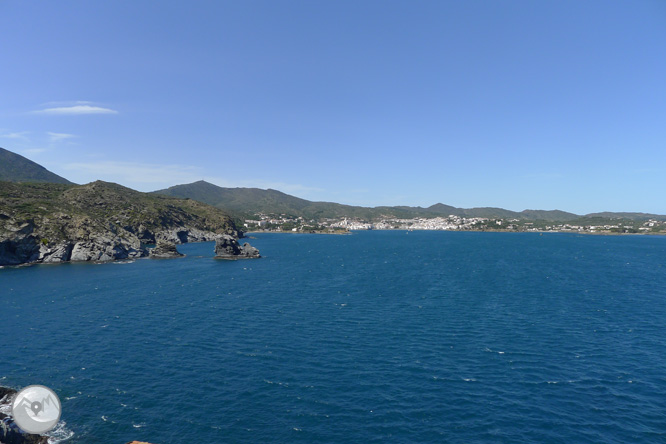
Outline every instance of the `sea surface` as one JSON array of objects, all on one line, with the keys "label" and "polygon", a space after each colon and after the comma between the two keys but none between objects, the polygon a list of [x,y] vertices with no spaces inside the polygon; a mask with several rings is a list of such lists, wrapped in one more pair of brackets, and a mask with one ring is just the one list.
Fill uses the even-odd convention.
[{"label": "sea surface", "polygon": [[258,233],[250,242],[265,256],[258,260],[214,260],[212,242],[178,246],[187,258],[92,264],[45,265],[0,269],[0,384],[17,388],[38,383],[54,389],[63,403],[62,421],[53,442],[122,444],[133,439],[158,443],[666,443],[666,236],[601,236],[566,234],[374,231],[341,236]]}]

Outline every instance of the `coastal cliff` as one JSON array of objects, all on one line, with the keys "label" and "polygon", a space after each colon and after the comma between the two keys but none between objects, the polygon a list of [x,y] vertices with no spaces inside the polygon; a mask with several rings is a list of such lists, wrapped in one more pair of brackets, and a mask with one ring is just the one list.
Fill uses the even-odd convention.
[{"label": "coastal cliff", "polygon": [[112,183],[99,181],[80,186],[63,184],[18,183],[0,182],[0,265],[11,265],[74,261],[108,261],[148,256],[148,251],[144,245],[165,242],[176,244],[203,241],[212,241],[224,235],[236,239],[242,235],[236,228],[231,218],[223,211],[199,202],[143,193]]}]

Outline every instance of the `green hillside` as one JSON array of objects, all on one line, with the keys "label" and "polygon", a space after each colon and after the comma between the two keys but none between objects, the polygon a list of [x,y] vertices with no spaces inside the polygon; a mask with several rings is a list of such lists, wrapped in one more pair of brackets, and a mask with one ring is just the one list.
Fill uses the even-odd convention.
[{"label": "green hillside", "polygon": [[272,214],[283,214],[291,216],[302,216],[309,219],[331,218],[346,217],[373,218],[383,214],[404,214],[400,210],[388,208],[371,208],[352,206],[328,202],[314,202],[292,196],[276,190],[270,189],[266,190],[255,188],[222,188],[204,181],[199,181],[194,183],[174,186],[164,190],[157,191],[153,193],[197,200],[235,213],[249,216],[257,213]]},{"label": "green hillside", "polygon": [[0,181],[17,182],[55,183],[64,184],[72,184],[68,180],[49,171],[40,165],[24,157],[0,147]]}]

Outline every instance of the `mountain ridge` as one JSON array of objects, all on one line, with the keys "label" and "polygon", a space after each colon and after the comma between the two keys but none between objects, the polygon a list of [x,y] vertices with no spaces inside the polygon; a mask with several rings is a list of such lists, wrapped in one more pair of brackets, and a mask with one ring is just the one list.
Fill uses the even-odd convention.
[{"label": "mountain ridge", "polygon": [[182,184],[151,192],[181,198],[191,198],[228,211],[248,215],[257,213],[272,214],[288,214],[302,216],[309,219],[351,217],[356,217],[369,220],[392,217],[399,218],[426,217],[442,217],[451,215],[470,218],[477,217],[482,218],[515,219],[527,221],[538,221],[569,222],[584,218],[643,220],[653,219],[666,220],[666,216],[648,213],[614,212],[592,213],[581,215],[560,210],[541,210],[527,209],[519,212],[495,207],[458,208],[438,202],[428,207],[412,206],[389,206],[367,207],[347,205],[331,202],[311,201],[286,194],[278,190],[240,187],[232,188],[221,187],[201,180],[188,184]]}]

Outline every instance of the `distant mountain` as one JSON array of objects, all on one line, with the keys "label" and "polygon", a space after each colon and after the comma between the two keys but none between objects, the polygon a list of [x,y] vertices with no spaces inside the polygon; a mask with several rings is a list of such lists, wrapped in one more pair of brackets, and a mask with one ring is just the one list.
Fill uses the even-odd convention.
[{"label": "distant mountain", "polygon": [[291,216],[302,216],[309,219],[347,217],[356,217],[370,219],[384,213],[392,216],[390,209],[384,212],[382,208],[371,208],[352,206],[328,202],[314,202],[292,196],[276,190],[270,189],[265,190],[256,188],[223,188],[204,181],[199,181],[194,183],[174,186],[167,189],[155,191],[154,193],[176,197],[193,199],[226,210],[239,214],[249,215],[257,213],[276,214],[283,214]]},{"label": "distant mountain", "polygon": [[279,191],[270,189],[266,190],[255,188],[226,188],[217,186],[204,181],[199,181],[194,183],[174,186],[154,193],[176,197],[193,199],[234,213],[247,215],[256,213],[273,214],[283,214],[293,216],[302,216],[308,219],[335,218],[346,217],[373,220],[392,217],[403,218],[449,216],[513,219],[528,220],[543,220],[563,222],[574,220],[582,216],[562,211],[527,210],[520,212],[516,212],[500,208],[487,207],[466,209],[438,203],[426,208],[405,206],[361,207],[328,202],[314,202],[289,195]]},{"label": "distant mountain", "polygon": [[188,198],[219,207],[239,212],[247,212],[251,213],[265,211],[278,214],[282,213],[301,212],[312,203],[311,202],[271,189],[266,190],[255,188],[223,188],[201,180],[190,184],[174,186],[164,190],[155,191],[154,193],[183,198]]},{"label": "distant mountain", "polygon": [[635,221],[646,221],[651,219],[656,220],[666,220],[666,215],[660,215],[647,213],[625,212],[601,212],[597,213],[592,213],[585,216],[591,218],[616,219],[623,219]]},{"label": "distant mountain", "polygon": [[48,183],[73,184],[70,181],[49,171],[40,165],[22,156],[0,147],[0,181],[15,182],[23,183],[27,182]]},{"label": "distant mountain", "polygon": [[545,220],[550,221],[565,222],[574,220],[580,218],[581,216],[571,213],[559,210],[525,210],[520,213],[524,217],[522,218],[533,220]]},{"label": "distant mountain", "polygon": [[521,212],[517,212],[500,208],[490,207],[480,207],[467,209],[454,207],[440,203],[438,203],[426,208],[405,206],[395,207],[408,212],[412,212],[421,216],[425,214],[431,217],[436,216],[445,216],[452,215],[470,218],[474,217],[485,218],[517,219],[522,220],[539,220],[556,221],[560,222],[569,221],[579,218],[579,215],[558,210],[544,211],[546,210],[525,210]]}]

